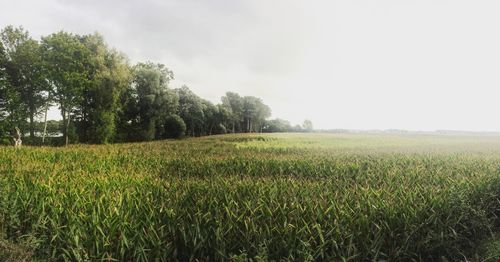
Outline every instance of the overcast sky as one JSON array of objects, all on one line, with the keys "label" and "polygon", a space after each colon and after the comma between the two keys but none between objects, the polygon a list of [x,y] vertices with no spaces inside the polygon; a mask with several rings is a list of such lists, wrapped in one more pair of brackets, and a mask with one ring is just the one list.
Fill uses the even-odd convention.
[{"label": "overcast sky", "polygon": [[126,53],[132,63],[149,60],[166,64],[175,74],[174,88],[186,84],[202,97],[217,103],[227,90],[260,97],[273,109],[273,116],[288,119],[294,124],[310,118],[317,128],[383,129],[394,128],[416,130],[454,129],[500,131],[500,1],[465,0],[376,0],[314,1],[272,0],[131,0],[50,0],[44,1],[0,0],[0,26],[22,25],[36,38],[60,30],[83,34],[99,31],[110,45]]}]

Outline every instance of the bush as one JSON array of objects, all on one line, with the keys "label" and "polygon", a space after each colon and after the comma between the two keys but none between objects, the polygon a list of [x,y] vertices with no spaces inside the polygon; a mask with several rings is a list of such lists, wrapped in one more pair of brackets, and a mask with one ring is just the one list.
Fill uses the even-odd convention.
[{"label": "bush", "polygon": [[221,124],[217,125],[214,129],[214,134],[225,134],[227,133],[227,129],[226,128],[223,124]]},{"label": "bush", "polygon": [[165,123],[165,138],[180,138],[184,136],[186,129],[186,125],[182,118],[180,116],[176,115],[171,115],[166,118]]},{"label": "bush", "polygon": [[12,145],[11,139],[7,137],[0,137],[0,145]]}]

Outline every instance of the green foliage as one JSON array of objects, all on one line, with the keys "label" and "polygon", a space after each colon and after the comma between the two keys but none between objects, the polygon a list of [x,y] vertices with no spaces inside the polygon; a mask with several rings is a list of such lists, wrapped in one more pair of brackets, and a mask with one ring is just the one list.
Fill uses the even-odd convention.
[{"label": "green foliage", "polygon": [[274,119],[272,120],[266,121],[265,126],[264,124],[263,131],[266,132],[288,132],[292,130],[292,127],[289,121],[281,119]]},{"label": "green foliage", "polygon": [[6,127],[6,122],[5,120],[8,115],[7,109],[10,101],[8,100],[9,84],[7,77],[7,73],[5,69],[6,55],[4,51],[3,43],[0,40],[0,137],[3,137]]},{"label": "green foliage", "polygon": [[0,137],[0,145],[5,145],[3,146],[12,145],[12,142],[10,138],[8,137],[6,136],[8,135],[2,135],[4,136]]},{"label": "green foliage", "polygon": [[136,97],[137,121],[141,131],[139,140],[143,140],[148,141],[160,138],[163,131],[163,122],[168,115],[176,112],[177,103],[178,99],[175,93],[171,92],[168,87],[169,82],[174,78],[173,73],[162,64],[156,64],[149,62],[147,63],[139,63],[134,68],[134,85]]},{"label": "green foliage", "polygon": [[305,120],[302,125],[302,128],[307,132],[312,132],[313,130],[313,125],[311,121],[309,120]]},{"label": "green foliage", "polygon": [[227,132],[227,130],[225,126],[221,123],[219,123],[219,124],[215,126],[214,131],[215,134],[226,134]]},{"label": "green foliage", "polygon": [[28,248],[18,244],[11,243],[0,238],[0,261],[7,262],[22,262],[31,261],[33,255]]},{"label": "green foliage", "polygon": [[265,124],[265,119],[271,116],[271,109],[263,103],[262,99],[251,96],[240,97],[239,94],[227,91],[226,96],[222,97],[222,104],[225,108],[228,114],[228,121],[231,126],[232,132],[262,132]]},{"label": "green foliage", "polygon": [[243,118],[243,101],[240,95],[236,93],[232,92],[227,92],[226,95],[221,98],[223,104],[229,113],[229,121],[231,126],[231,130],[233,133],[242,131],[241,126],[241,122]]},{"label": "green foliage", "polygon": [[208,135],[217,134],[218,132],[218,127],[217,129],[220,120],[219,113],[219,108],[209,101],[202,99],[201,99],[203,114],[203,124],[201,127],[200,134],[203,135]]},{"label": "green foliage", "polygon": [[63,121],[63,135],[67,141],[69,140],[71,119],[74,115],[84,99],[85,99],[84,92],[89,85],[91,81],[90,75],[91,69],[89,62],[91,61],[91,53],[82,42],[80,36],[62,31],[42,38],[42,54],[45,62],[44,66],[47,72],[47,79],[53,88],[52,92],[54,100],[59,104]]},{"label": "green foliage", "polygon": [[499,261],[500,259],[500,232],[497,232],[494,236],[488,239],[486,239],[479,244],[477,248],[476,248],[471,252],[473,259],[468,260],[471,261],[480,261],[484,262],[491,261]]},{"label": "green foliage", "polygon": [[180,138],[184,136],[186,131],[186,125],[181,117],[177,115],[171,115],[166,118],[164,126],[165,130],[165,138]]},{"label": "green foliage", "polygon": [[[6,140],[15,127],[19,128],[23,131],[29,130],[30,138],[33,139],[35,130],[35,117],[39,115],[42,107],[46,104],[49,90],[48,86],[45,80],[45,73],[39,43],[31,38],[26,30],[21,27],[15,28],[12,26],[6,26],[0,33],[0,139]],[[29,119],[29,125],[26,124]]]},{"label": "green foliage", "polygon": [[38,42],[32,39],[27,32],[22,27],[16,28],[7,25],[0,33],[0,94],[2,98],[0,102],[0,118],[7,122],[3,124],[10,129],[16,126],[21,127],[28,117],[30,123],[29,128],[30,136],[34,138],[34,119],[39,113],[41,108],[46,102],[48,89],[45,80],[42,59]]},{"label": "green foliage", "polygon": [[243,124],[245,127],[244,132],[260,132],[265,119],[271,115],[271,111],[269,107],[263,103],[261,99],[256,97],[250,96],[244,96],[243,99]]},{"label": "green foliage", "polygon": [[50,260],[185,261],[257,260],[328,261],[448,261],[467,260],[463,253],[498,229],[500,185],[500,140],[496,137],[377,136],[308,134],[263,134],[259,135],[225,135],[175,141],[92,146],[73,146],[65,148],[22,148],[0,147],[0,232],[0,236],[11,243],[31,243],[35,260]]},{"label": "green foliage", "polygon": [[114,50],[110,50],[105,43],[103,37],[97,34],[84,36],[82,42],[91,51],[90,62],[90,75],[91,81],[84,91],[84,97],[80,109],[78,130],[81,141],[93,143],[107,143],[113,140],[115,133],[115,125],[117,121],[115,117],[119,108],[119,98],[123,94],[130,84],[131,72],[124,55]]},{"label": "green foliage", "polygon": [[[30,139],[24,141],[31,145],[39,144],[39,137],[35,137],[38,118],[52,106],[58,106],[61,112],[62,120],[61,131],[64,144],[75,143],[103,144],[112,142],[149,141],[165,138],[165,123],[169,115],[177,115],[181,117],[186,126],[186,134],[193,137],[231,132],[269,132],[282,129],[266,128],[266,120],[271,114],[271,109],[259,98],[251,96],[242,96],[233,92],[227,92],[218,105],[199,97],[186,86],[174,90],[169,87],[169,83],[174,77],[173,72],[164,65],[150,62],[139,63],[131,68],[125,55],[109,47],[102,36],[97,33],[86,35],[78,35],[62,31],[42,37],[40,43],[30,37],[27,31],[20,27],[7,26],[0,32],[0,137],[5,137],[16,127],[20,128],[24,135],[29,129]],[[175,133],[179,130],[171,130]]]},{"label": "green foliage", "polygon": [[129,87],[121,94],[119,102],[121,106],[117,112],[116,117],[116,130],[115,141],[125,142],[140,141],[142,137],[138,134],[142,134],[141,133],[138,102],[137,99],[137,93],[135,89],[131,87]]},{"label": "green foliage", "polygon": [[[204,113],[204,106],[202,99],[192,92],[188,87],[184,85],[180,88],[174,90],[179,98],[179,116],[183,119],[186,124],[188,135],[192,136],[196,136],[196,129],[202,130],[203,121],[205,117]],[[202,135],[200,131],[198,134]]]}]

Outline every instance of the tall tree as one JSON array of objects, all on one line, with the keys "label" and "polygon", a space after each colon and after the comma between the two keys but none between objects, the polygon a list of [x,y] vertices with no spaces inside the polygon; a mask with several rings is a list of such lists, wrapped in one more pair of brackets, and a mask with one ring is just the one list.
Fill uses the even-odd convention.
[{"label": "tall tree", "polygon": [[233,92],[227,92],[225,96],[222,97],[222,104],[227,108],[230,113],[230,117],[229,121],[231,125],[231,129],[233,133],[237,132],[241,132],[241,124],[243,116],[243,101],[242,97],[238,94]]},{"label": "tall tree", "polygon": [[81,141],[93,143],[106,143],[113,140],[115,133],[116,115],[118,110],[120,97],[130,83],[131,77],[131,73],[125,56],[115,50],[109,48],[104,41],[103,37],[98,34],[87,35],[82,37],[82,41],[85,46],[90,52],[89,61],[89,75],[90,82],[84,87],[83,96],[79,110],[79,132]]},{"label": "tall tree", "polygon": [[252,96],[247,96],[243,97],[243,116],[242,120],[244,128],[244,132],[251,132],[252,130],[252,124],[257,112],[257,98]]},{"label": "tall tree", "polygon": [[9,89],[7,75],[5,67],[6,57],[3,45],[0,40],[0,139],[7,134],[6,133],[8,127],[6,119],[8,115],[8,104],[10,100],[8,97],[8,93]]},{"label": "tall tree", "polygon": [[312,132],[313,130],[313,126],[312,121],[306,119],[303,123],[302,126],[303,129],[307,132]]},{"label": "tall tree", "polygon": [[218,133],[226,133],[227,131],[228,124],[230,120],[231,114],[230,110],[225,106],[222,104],[217,104],[217,119],[218,125],[217,130],[218,128]]},{"label": "tall tree", "polygon": [[177,96],[168,87],[169,82],[174,78],[173,73],[164,64],[140,63],[134,67],[134,74],[133,83],[137,98],[137,103],[138,123],[142,131],[140,136],[142,140],[150,141],[151,140],[161,138],[164,131],[163,126],[167,115],[175,113],[177,106]]},{"label": "tall tree", "polygon": [[6,93],[8,82],[7,75],[4,63],[6,62],[6,57],[3,45],[3,44],[0,40],[0,119],[2,119],[7,113],[5,109],[6,104],[8,103],[6,95]]},{"label": "tall tree", "polygon": [[265,119],[271,115],[271,111],[269,107],[263,103],[261,99],[253,96],[244,96],[243,99],[243,124],[245,127],[245,132],[261,132],[261,128],[263,123]]},{"label": "tall tree", "polygon": [[22,100],[21,93],[22,86],[21,81],[22,78],[18,66],[13,60],[12,56],[16,53],[16,48],[22,43],[26,41],[29,37],[27,33],[23,30],[9,26],[0,31],[0,44],[2,51],[1,64],[4,80],[0,96],[2,109],[3,121],[3,125],[6,132],[12,132],[15,127],[21,127],[27,118],[26,107]]},{"label": "tall tree", "polygon": [[179,98],[175,90],[171,89],[167,87],[166,89],[161,92],[160,101],[158,110],[159,112],[158,117],[159,117],[156,123],[156,134],[155,138],[157,139],[164,138],[165,136],[166,123],[164,122],[167,120],[167,116],[176,115],[179,109]]},{"label": "tall tree", "polygon": [[207,100],[201,99],[203,113],[203,117],[204,123],[202,129],[200,133],[204,135],[212,135],[214,132],[217,133],[218,125],[220,124],[219,115],[219,108],[209,101]]},{"label": "tall tree", "polygon": [[265,123],[265,120],[271,116],[271,108],[267,105],[263,103],[262,99],[258,98],[256,102],[256,110],[253,127],[255,132],[262,132],[263,127]]},{"label": "tall tree", "polygon": [[20,91],[21,99],[28,111],[30,137],[33,139],[35,130],[35,117],[39,115],[44,106],[47,102],[48,96],[48,87],[45,76],[40,49],[38,42],[32,39],[30,39],[18,46],[13,61],[18,67],[20,77],[21,75],[20,83],[22,87]]},{"label": "tall tree", "polygon": [[200,131],[199,135],[201,135],[201,127],[203,124],[204,117],[203,104],[201,99],[186,86],[185,85],[180,88],[176,89],[175,90],[179,98],[179,115],[184,121],[186,125],[188,134],[190,136],[196,136],[196,129],[200,127]]},{"label": "tall tree", "polygon": [[45,81],[39,44],[29,36],[29,33],[21,27],[15,28],[12,26],[6,26],[0,33],[0,41],[2,44],[2,50],[3,56],[2,69],[8,80],[8,85],[4,85],[3,90],[4,94],[9,100],[8,102],[10,111],[9,116],[11,122],[18,126],[29,117],[29,129],[31,138],[34,138],[35,126],[35,117],[46,102],[47,96],[47,85]]},{"label": "tall tree", "polygon": [[126,142],[130,142],[139,141],[142,139],[140,135],[138,135],[142,133],[140,126],[140,122],[138,102],[138,95],[135,86],[129,85],[120,96],[119,101],[120,107],[118,107],[116,118],[117,122],[116,126],[117,130],[116,132],[115,141]]},{"label": "tall tree", "polygon": [[59,105],[64,124],[62,130],[64,139],[66,146],[69,142],[69,135],[71,119],[81,102],[84,96],[84,90],[90,83],[89,75],[91,69],[89,63],[91,53],[81,41],[80,37],[76,35],[62,31],[42,38],[42,52],[47,72],[47,78],[50,84],[54,89],[52,90],[54,99]]}]

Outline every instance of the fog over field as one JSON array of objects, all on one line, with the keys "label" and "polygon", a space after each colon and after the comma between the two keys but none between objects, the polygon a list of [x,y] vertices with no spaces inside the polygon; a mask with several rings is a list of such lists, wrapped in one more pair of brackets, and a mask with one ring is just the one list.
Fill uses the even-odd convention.
[{"label": "fog over field", "polygon": [[[409,1],[384,0],[378,1],[222,1],[173,1],[136,0],[128,1],[69,1],[59,0],[37,1],[16,1],[0,0],[0,25],[22,25],[37,37],[61,30],[84,34],[99,31],[111,45],[126,53],[132,62],[149,60],[166,64],[175,74],[174,88],[187,83],[197,94],[216,103],[226,90],[261,97],[273,108],[273,117],[288,119],[294,124],[310,118],[317,128],[437,130],[442,129],[485,131],[500,131],[500,121],[496,121],[500,107],[498,103],[500,80],[497,76],[500,71],[500,35],[495,33],[500,22],[500,3],[496,1],[437,0]],[[55,109],[51,111],[51,118],[59,118],[59,113]]]}]

